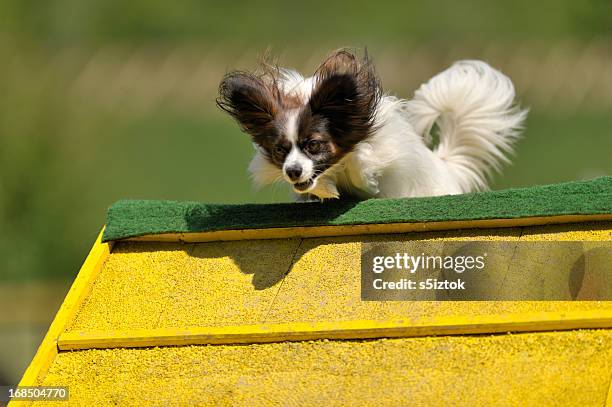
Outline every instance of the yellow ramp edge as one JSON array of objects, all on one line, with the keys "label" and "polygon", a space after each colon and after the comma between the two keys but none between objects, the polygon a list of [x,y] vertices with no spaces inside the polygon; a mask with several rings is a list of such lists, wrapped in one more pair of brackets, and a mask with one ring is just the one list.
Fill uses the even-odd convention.
[{"label": "yellow ramp edge", "polygon": [[369,339],[495,333],[553,331],[592,328],[612,328],[612,310],[598,310],[561,313],[539,313],[512,315],[498,315],[465,317],[457,316],[403,321],[352,321],[278,324],[212,327],[196,327],[181,329],[149,329],[117,331],[69,332],[61,334],[58,339],[58,350],[78,350],[100,348],[196,345],[211,344],[242,344],[315,340]]},{"label": "yellow ramp edge", "polygon": [[331,236],[359,236],[377,234],[388,234],[436,231],[496,228],[525,227],[560,224],[581,223],[612,220],[612,214],[592,214],[588,215],[558,215],[554,216],[496,219],[482,219],[454,221],[407,222],[397,223],[345,225],[337,226],[316,226],[229,230],[201,232],[149,234],[122,239],[128,241],[181,242],[193,243],[202,242],[265,239],[305,238]]},{"label": "yellow ramp edge", "polygon": [[88,294],[104,262],[110,254],[112,243],[102,243],[101,239],[104,231],[103,227],[83,264],[76,278],[51,324],[49,329],[31,363],[25,372],[18,386],[32,386],[37,384],[46,373],[47,369],[53,361],[57,354],[57,338],[67,325],[76,315],[83,301]]}]

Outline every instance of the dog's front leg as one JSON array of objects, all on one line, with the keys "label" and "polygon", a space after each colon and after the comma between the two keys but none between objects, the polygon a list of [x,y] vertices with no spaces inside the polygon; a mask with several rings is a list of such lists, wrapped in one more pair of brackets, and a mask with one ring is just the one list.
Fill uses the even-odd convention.
[{"label": "dog's front leg", "polygon": [[380,159],[374,153],[372,146],[369,144],[363,144],[352,154],[346,159],[345,163],[348,177],[351,183],[359,192],[358,194],[365,198],[377,197],[380,192],[380,188],[379,181],[381,173],[381,166]]}]

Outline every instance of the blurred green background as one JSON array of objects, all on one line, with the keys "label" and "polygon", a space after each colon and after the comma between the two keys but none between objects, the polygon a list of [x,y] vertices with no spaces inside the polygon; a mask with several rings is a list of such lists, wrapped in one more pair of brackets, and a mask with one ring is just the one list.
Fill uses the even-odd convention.
[{"label": "blurred green background", "polygon": [[608,0],[516,0],[512,2],[399,1],[303,2],[203,1],[119,0],[3,0],[0,4],[0,338],[0,385],[18,381],[105,219],[106,207],[119,198],[146,198],[227,202],[264,202],[289,200],[288,190],[281,185],[254,192],[245,171],[253,147],[233,123],[216,109],[214,102],[218,81],[229,68],[254,69],[258,55],[269,48],[282,64],[309,73],[329,51],[344,46],[368,48],[377,65],[385,89],[408,99],[418,85],[457,59],[478,58],[489,62],[513,78],[522,104],[531,108],[524,140],[519,144],[514,165],[495,180],[494,189],[587,178],[612,174],[612,3]]}]

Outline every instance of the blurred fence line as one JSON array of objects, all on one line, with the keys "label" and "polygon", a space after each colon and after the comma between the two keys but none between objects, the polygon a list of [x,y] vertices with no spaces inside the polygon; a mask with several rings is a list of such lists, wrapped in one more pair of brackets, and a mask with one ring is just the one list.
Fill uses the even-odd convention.
[{"label": "blurred fence line", "polygon": [[[458,47],[446,49],[424,46],[413,48],[390,48],[371,50],[385,90],[408,99],[420,84],[456,60],[470,58],[484,59],[510,76],[514,82],[520,99],[533,108],[570,114],[580,109],[610,109],[612,105],[612,49],[607,42],[593,41],[589,43],[563,43],[550,47],[527,44],[516,44],[506,47],[494,43],[476,50]],[[206,112],[213,108],[219,80],[226,71],[235,68],[254,69],[261,49],[249,49],[238,52],[220,47],[201,48],[192,46],[181,46],[169,49],[157,48],[143,48],[129,49],[107,46],[99,49],[85,58],[76,56],[78,68],[70,87],[70,94],[104,108],[135,110],[143,113],[167,103],[178,108]],[[288,50],[282,53],[278,64],[295,68],[306,74],[310,73],[329,50]],[[57,64],[67,58],[75,58],[74,54],[58,52],[53,59]]]}]

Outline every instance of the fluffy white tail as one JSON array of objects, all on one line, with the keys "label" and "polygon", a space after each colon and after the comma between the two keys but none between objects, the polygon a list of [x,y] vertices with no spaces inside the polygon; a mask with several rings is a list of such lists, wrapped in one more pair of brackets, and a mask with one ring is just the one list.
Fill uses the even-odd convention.
[{"label": "fluffy white tail", "polygon": [[406,110],[415,129],[431,147],[432,142],[431,131],[435,122],[438,126],[439,142],[433,151],[448,164],[463,192],[487,189],[489,178],[493,171],[500,171],[502,164],[509,162],[507,155],[511,153],[513,145],[519,136],[527,112],[514,105],[515,91],[512,83],[509,78],[482,61],[460,61],[431,79],[417,90],[414,99],[407,103]]}]

